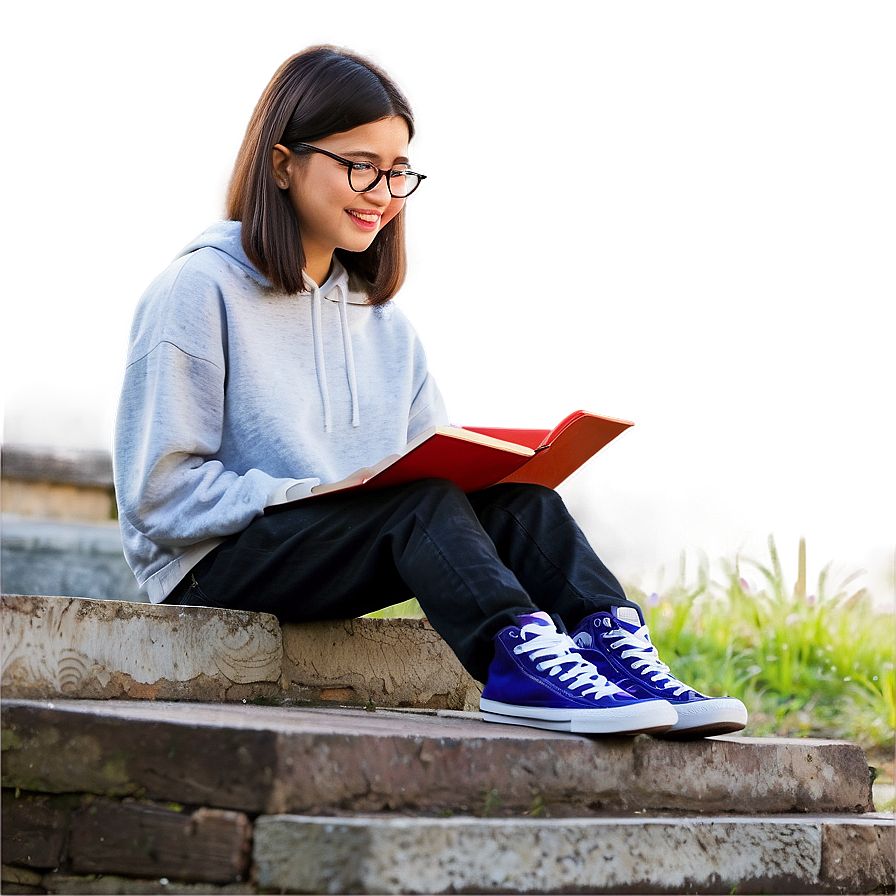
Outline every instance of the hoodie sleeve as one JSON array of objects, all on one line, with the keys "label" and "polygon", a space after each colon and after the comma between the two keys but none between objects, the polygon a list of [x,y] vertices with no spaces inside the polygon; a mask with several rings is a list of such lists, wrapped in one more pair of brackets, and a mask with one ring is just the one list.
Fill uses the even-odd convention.
[{"label": "hoodie sleeve", "polygon": [[194,276],[185,262],[176,265],[154,283],[137,309],[116,421],[114,453],[115,484],[120,514],[132,528],[159,546],[180,547],[241,531],[268,506],[286,501],[286,491],[295,485],[297,492],[309,491],[318,480],[275,478],[256,468],[238,474],[214,458],[221,445],[226,377],[226,337],[224,315],[216,285],[206,277]]}]

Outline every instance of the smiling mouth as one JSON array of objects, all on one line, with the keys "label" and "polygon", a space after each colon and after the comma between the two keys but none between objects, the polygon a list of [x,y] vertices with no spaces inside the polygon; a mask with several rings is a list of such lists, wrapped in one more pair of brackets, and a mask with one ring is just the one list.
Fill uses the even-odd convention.
[{"label": "smiling mouth", "polygon": [[379,223],[382,216],[380,212],[372,212],[357,210],[347,210],[347,213],[355,220],[359,223],[368,226],[375,226]]}]

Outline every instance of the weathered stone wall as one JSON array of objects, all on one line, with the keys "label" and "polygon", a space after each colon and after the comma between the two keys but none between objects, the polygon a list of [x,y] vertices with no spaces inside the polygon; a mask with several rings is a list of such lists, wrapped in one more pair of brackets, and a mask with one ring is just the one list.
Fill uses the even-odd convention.
[{"label": "weathered stone wall", "polygon": [[0,551],[0,584],[4,593],[35,595],[63,595],[104,600],[146,601],[146,597],[139,593],[136,580],[123,555],[118,523],[83,522],[79,523],[29,518],[4,513],[2,520],[2,545]]}]

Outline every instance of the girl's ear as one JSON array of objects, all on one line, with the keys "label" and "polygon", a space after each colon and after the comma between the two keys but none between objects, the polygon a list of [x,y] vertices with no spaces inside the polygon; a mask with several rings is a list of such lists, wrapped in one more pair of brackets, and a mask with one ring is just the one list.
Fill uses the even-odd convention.
[{"label": "girl's ear", "polygon": [[276,144],[273,148],[272,153],[272,162],[273,174],[275,182],[280,189],[288,189],[290,184],[290,178],[291,164],[293,157],[289,149],[280,144]]}]

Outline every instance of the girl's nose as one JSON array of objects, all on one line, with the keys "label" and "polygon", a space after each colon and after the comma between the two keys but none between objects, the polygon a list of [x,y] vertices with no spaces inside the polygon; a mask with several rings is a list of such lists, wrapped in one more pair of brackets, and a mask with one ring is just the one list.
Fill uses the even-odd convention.
[{"label": "girl's nose", "polygon": [[379,204],[386,206],[393,200],[388,186],[386,177],[382,177],[376,185],[370,190],[366,191],[365,195],[369,196]]}]

